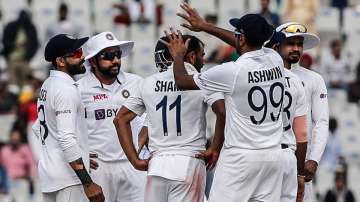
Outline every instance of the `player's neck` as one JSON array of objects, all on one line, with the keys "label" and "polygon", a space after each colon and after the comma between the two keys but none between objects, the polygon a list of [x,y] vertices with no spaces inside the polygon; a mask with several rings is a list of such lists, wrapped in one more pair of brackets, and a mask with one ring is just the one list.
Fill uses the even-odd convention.
[{"label": "player's neck", "polygon": [[112,78],[110,78],[101,74],[102,73],[95,73],[95,75],[101,83],[102,83],[106,85],[110,85],[114,83],[116,81],[116,77]]},{"label": "player's neck", "polygon": [[284,61],[284,66],[285,68],[290,70],[291,68],[291,63],[290,63],[286,61]]}]

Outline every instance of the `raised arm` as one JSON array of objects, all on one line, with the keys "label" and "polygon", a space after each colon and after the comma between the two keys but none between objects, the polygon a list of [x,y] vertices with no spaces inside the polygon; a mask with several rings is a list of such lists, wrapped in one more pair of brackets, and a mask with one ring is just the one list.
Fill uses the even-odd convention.
[{"label": "raised arm", "polygon": [[172,29],[174,28],[170,28],[170,34],[167,30],[163,31],[168,38],[169,42],[162,41],[168,48],[174,61],[173,66],[173,71],[176,84],[179,89],[184,90],[195,90],[199,89],[194,80],[192,75],[188,75],[184,65],[184,57],[186,53],[190,39],[189,40],[188,38],[186,42],[183,41],[182,33],[178,30],[177,29],[177,33]]},{"label": "raised arm", "polygon": [[184,3],[179,6],[185,11],[186,14],[182,13],[177,13],[177,15],[187,21],[188,25],[184,23],[180,25],[192,31],[198,32],[203,31],[218,38],[228,44],[234,47],[236,46],[235,43],[235,36],[233,32],[228,30],[223,29],[218,27],[213,24],[207,22],[202,18],[201,18],[196,9],[191,7],[188,3]]}]

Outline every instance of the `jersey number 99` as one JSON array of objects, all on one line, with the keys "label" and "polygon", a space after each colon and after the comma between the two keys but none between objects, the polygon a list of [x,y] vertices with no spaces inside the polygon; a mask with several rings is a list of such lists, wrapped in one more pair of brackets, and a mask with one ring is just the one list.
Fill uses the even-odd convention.
[{"label": "jersey number 99", "polygon": [[[275,82],[270,86],[269,93],[269,100],[267,97],[265,90],[259,86],[255,86],[250,89],[248,95],[248,101],[249,105],[253,110],[257,112],[261,112],[262,110],[262,117],[258,120],[257,120],[254,115],[250,116],[250,119],[253,124],[260,125],[263,123],[267,115],[268,109],[268,100],[270,101],[271,105],[275,108],[279,108],[278,113],[272,112],[270,113],[270,117],[273,122],[277,121],[280,117],[283,100],[284,92],[284,85],[280,82]],[[254,92],[260,92],[262,99],[262,104],[258,106],[254,104],[253,97]],[[276,100],[275,99],[275,93],[274,93],[276,89],[280,89],[280,99]]]}]

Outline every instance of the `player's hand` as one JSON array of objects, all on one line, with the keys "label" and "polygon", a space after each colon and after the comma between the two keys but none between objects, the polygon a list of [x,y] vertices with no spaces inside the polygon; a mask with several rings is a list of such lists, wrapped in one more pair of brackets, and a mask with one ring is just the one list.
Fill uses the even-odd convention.
[{"label": "player's hand", "polygon": [[317,168],[318,165],[316,161],[312,160],[309,160],[305,162],[305,182],[308,182],[312,180],[316,172]]},{"label": "player's hand", "polygon": [[147,171],[148,169],[149,159],[145,159],[143,160],[137,159],[133,164],[134,168],[141,171]]},{"label": "player's hand", "polygon": [[167,46],[171,54],[171,55],[174,59],[177,58],[184,58],[185,54],[186,54],[190,39],[187,39],[185,43],[184,43],[182,35],[182,34],[178,29],[175,33],[175,30],[171,27],[169,33],[166,29],[164,32],[167,37],[169,40],[169,42],[168,42],[161,40],[160,41]]},{"label": "player's hand", "polygon": [[305,176],[298,176],[298,188],[296,202],[302,202],[304,197],[305,181]]},{"label": "player's hand", "polygon": [[90,158],[90,168],[94,170],[96,170],[99,166],[97,162],[95,160]]},{"label": "player's hand", "polygon": [[199,31],[203,31],[206,26],[207,26],[207,22],[202,18],[200,16],[195,8],[193,8],[188,4],[184,2],[179,6],[187,13],[185,14],[181,13],[177,13],[177,15],[187,21],[188,25],[184,23],[180,25],[192,31],[199,32]]},{"label": "player's hand", "polygon": [[105,198],[101,187],[95,183],[93,181],[92,183],[85,185],[83,185],[84,189],[84,191],[86,195],[90,202],[104,202],[105,200]]},{"label": "player's hand", "polygon": [[219,152],[218,152],[214,149],[210,148],[204,151],[199,151],[201,152],[194,157],[199,158],[201,158],[205,160],[208,171],[209,170],[213,169],[216,165],[217,161],[219,157]]}]

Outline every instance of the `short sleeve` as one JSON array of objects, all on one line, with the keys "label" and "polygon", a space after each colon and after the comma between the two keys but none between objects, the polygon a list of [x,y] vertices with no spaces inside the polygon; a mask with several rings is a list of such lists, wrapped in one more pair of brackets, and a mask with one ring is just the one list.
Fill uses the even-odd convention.
[{"label": "short sleeve", "polygon": [[134,90],[134,91],[130,97],[125,101],[124,106],[135,113],[139,116],[141,116],[145,111],[146,110],[145,105],[143,101],[142,95],[141,93],[141,89],[140,89],[143,84],[143,82],[141,82]]},{"label": "short sleeve", "polygon": [[234,86],[236,74],[236,72],[234,72],[234,63],[232,62],[228,62],[230,63],[225,63],[221,65],[216,66],[202,73],[196,74],[193,77],[196,84],[199,88],[205,91],[207,95],[217,92],[228,93],[228,94],[232,93]]},{"label": "short sleeve", "polygon": [[207,103],[210,106],[214,105],[212,104],[214,103],[218,100],[220,100],[224,99],[224,94],[220,92],[215,92],[217,93],[213,93],[209,95],[206,95],[204,100],[206,104]]}]

